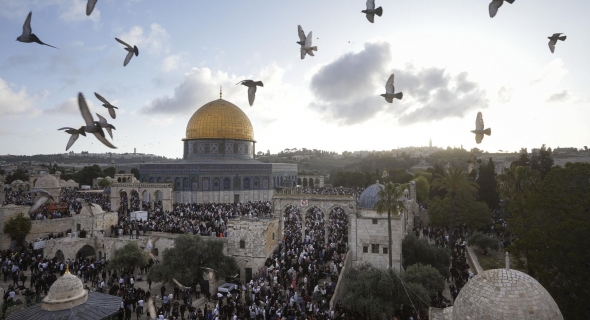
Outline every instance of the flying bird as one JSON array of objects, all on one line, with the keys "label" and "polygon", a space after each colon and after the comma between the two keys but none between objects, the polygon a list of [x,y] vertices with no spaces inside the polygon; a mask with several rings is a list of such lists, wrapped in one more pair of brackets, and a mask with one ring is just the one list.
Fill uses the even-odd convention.
[{"label": "flying bird", "polygon": [[378,16],[382,16],[383,11],[382,7],[379,7],[375,9],[375,0],[367,0],[366,5],[366,10],[362,10],[361,12],[366,14],[366,17],[369,22],[374,23],[374,17],[376,13]]},{"label": "flying bird", "polygon": [[482,160],[475,157],[475,155],[471,154],[470,160],[465,161],[468,163],[469,163],[468,168],[468,174],[470,174],[474,169],[478,169],[480,164],[481,164]]},{"label": "flying bird", "polygon": [[69,127],[64,127],[57,130],[66,130],[65,132],[71,135],[71,136],[66,147],[66,152],[72,146],[79,137],[80,134],[84,136],[86,136],[85,127],[83,126],[78,129],[73,128]]},{"label": "flying bird", "polygon": [[555,33],[550,37],[547,38],[550,39],[550,40],[548,44],[551,52],[554,53],[556,42],[557,44],[557,40],[565,41],[567,37],[565,36],[559,36],[563,33]]},{"label": "flying bird", "polygon": [[399,92],[397,93],[393,93],[395,92],[394,83],[394,74],[391,74],[391,75],[387,81],[385,86],[386,90],[386,94],[381,94],[380,96],[384,97],[387,102],[392,103],[394,98],[401,100],[403,97],[403,93]]},{"label": "flying bird", "polygon": [[174,278],[172,278],[173,282],[182,290],[184,289],[188,289],[188,287],[186,287],[181,284]]},{"label": "flying bird", "polygon": [[106,129],[112,139],[113,139],[112,130],[116,130],[116,129],[113,125],[108,123],[106,119],[100,115],[101,114],[96,113],[99,119],[99,125],[104,129]]},{"label": "flying bird", "polygon": [[109,142],[106,138],[103,130],[99,122],[95,121],[94,120],[89,110],[86,102],[82,93],[79,93],[78,98],[78,102],[80,111],[86,123],[85,130],[88,133],[93,133],[98,140],[103,143],[107,147],[115,149],[116,147]]},{"label": "flying bird", "polygon": [[43,189],[33,189],[25,193],[29,194],[32,193],[36,193],[41,196],[40,197],[30,208],[28,213],[31,214],[35,212],[44,204],[50,200],[55,203],[55,200],[49,192]]},{"label": "flying bird", "polygon": [[475,124],[476,124],[476,130],[472,130],[471,132],[475,134],[476,143],[479,144],[481,143],[484,137],[484,134],[490,136],[491,134],[491,130],[490,128],[484,129],[484,123],[483,119],[482,114],[481,112],[478,112]]},{"label": "flying bird", "polygon": [[494,18],[497,13],[498,9],[503,5],[504,1],[505,1],[511,4],[514,3],[515,0],[492,0],[490,4],[489,5],[489,13],[491,18]]},{"label": "flying bird", "polygon": [[30,11],[23,25],[23,30],[22,35],[17,38],[16,40],[24,43],[30,43],[34,42],[43,45],[49,46],[57,49],[56,47],[52,46],[41,41],[36,35],[32,33],[31,22],[32,15],[32,11]]},{"label": "flying bird", "polygon": [[132,47],[128,44],[121,40],[117,38],[115,38],[118,42],[126,46],[125,50],[129,52],[128,53],[126,57],[124,62],[124,66],[126,66],[129,62],[135,53],[135,56],[138,56],[138,49],[135,45]]},{"label": "flying bird", "polygon": [[87,16],[90,16],[93,11],[95,6],[97,2],[97,0],[88,0],[87,4],[86,11]]},{"label": "flying bird", "polygon": [[102,102],[103,102],[103,107],[107,108],[110,115],[113,119],[116,119],[116,114],[114,109],[118,109],[117,107],[112,105],[112,104],[99,94],[95,92],[95,96]]},{"label": "flying bird", "polygon": [[88,211],[92,217],[94,217],[93,210],[92,212],[92,207],[93,203],[81,198],[76,198],[76,201],[82,204]]},{"label": "flying bird", "polygon": [[301,45],[301,59],[304,59],[306,54],[309,54],[310,56],[314,56],[313,51],[317,51],[317,47],[316,46],[312,46],[312,32],[310,31],[306,38],[305,34],[300,25],[298,27],[298,32],[300,40],[299,42],[296,42]]},{"label": "flying bird", "polygon": [[151,294],[147,301],[147,310],[149,314],[150,319],[154,319],[153,320],[157,319],[158,315],[157,316],[156,311],[154,303],[154,298]]},{"label": "flying bird", "polygon": [[255,94],[257,89],[256,87],[259,86],[263,87],[263,83],[260,81],[247,80],[243,80],[236,84],[236,85],[241,84],[248,87],[248,98],[250,106],[252,106],[254,102],[255,98]]}]

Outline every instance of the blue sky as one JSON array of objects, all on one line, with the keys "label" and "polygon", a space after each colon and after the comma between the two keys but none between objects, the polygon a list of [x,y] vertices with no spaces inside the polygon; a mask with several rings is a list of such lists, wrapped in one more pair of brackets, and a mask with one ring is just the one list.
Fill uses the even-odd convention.
[{"label": "blue sky", "polygon": [[[475,147],[490,151],[538,147],[544,143],[551,147],[588,146],[590,98],[585,86],[590,80],[589,48],[590,21],[582,15],[590,11],[590,4],[584,1],[516,1],[511,5],[506,2],[492,20],[488,14],[488,1],[378,1],[385,13],[370,24],[361,12],[366,1],[208,1],[100,0],[90,19],[86,17],[84,0],[1,0],[0,5],[0,141],[0,154],[64,153],[69,135],[56,130],[64,126],[79,126],[83,124],[74,99],[82,91],[93,110],[108,116],[92,93],[97,92],[119,107],[117,119],[108,119],[116,128],[113,143],[119,152],[143,152],[180,158],[187,120],[201,105],[218,98],[220,84],[226,99],[241,107],[254,125],[257,150],[276,152],[285,148],[302,147],[336,151],[377,150],[426,145],[431,137],[435,145]],[[296,25],[300,24],[306,32],[313,31],[316,56],[300,60]],[[33,10],[32,31],[42,40],[61,49],[17,42],[28,11]],[[404,99],[388,105],[381,97],[387,77],[394,71],[396,88],[404,93]],[[477,146],[471,133],[477,112],[482,111],[486,125],[493,133]],[[261,80],[266,85],[258,90],[254,107],[248,107],[246,88],[234,84],[243,79]],[[70,151],[111,152],[92,137],[81,137]],[[139,46],[139,55],[123,68],[125,52],[115,37]],[[556,32],[564,32],[569,38],[558,44],[554,55],[548,50],[547,37]]]}]

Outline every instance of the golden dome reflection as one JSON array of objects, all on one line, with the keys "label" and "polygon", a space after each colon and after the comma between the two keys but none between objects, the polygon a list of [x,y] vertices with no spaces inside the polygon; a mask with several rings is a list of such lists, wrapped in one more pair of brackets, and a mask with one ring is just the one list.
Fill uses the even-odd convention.
[{"label": "golden dome reflection", "polygon": [[210,102],[204,105],[195,112],[187,124],[185,140],[202,139],[236,139],[241,140],[254,141],[254,136],[252,124],[246,114],[237,106],[223,99],[219,99]]}]

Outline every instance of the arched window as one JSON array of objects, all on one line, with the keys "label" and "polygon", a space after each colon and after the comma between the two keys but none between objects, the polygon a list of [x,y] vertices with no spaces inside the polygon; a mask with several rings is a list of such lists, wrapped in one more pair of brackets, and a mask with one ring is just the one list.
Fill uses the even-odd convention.
[{"label": "arched window", "polygon": [[241,189],[241,183],[240,178],[236,177],[237,178],[234,178],[233,184],[233,188],[234,190],[238,190]]},{"label": "arched window", "polygon": [[258,178],[254,178],[253,183],[253,188],[255,189],[259,189],[260,185],[260,179]]},{"label": "arched window", "polygon": [[223,183],[223,189],[225,190],[229,190],[230,188],[230,179],[228,178],[224,178]]},{"label": "arched window", "polygon": [[197,191],[198,189],[198,180],[195,176],[193,179],[192,177],[192,189],[193,191]]}]

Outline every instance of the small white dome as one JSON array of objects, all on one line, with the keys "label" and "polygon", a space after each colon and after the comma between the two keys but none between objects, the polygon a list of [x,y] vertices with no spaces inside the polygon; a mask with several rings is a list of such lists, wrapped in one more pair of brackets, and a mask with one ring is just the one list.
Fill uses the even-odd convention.
[{"label": "small white dome", "polygon": [[36,180],[35,184],[35,188],[46,189],[57,188],[61,187],[59,186],[59,182],[54,176],[47,174],[45,174]]},{"label": "small white dome", "polygon": [[41,309],[49,311],[54,311],[70,309],[86,302],[88,298],[88,292],[84,289],[82,281],[77,277],[69,273],[68,270],[62,277],[58,278],[50,288],[46,297],[42,300]]}]

